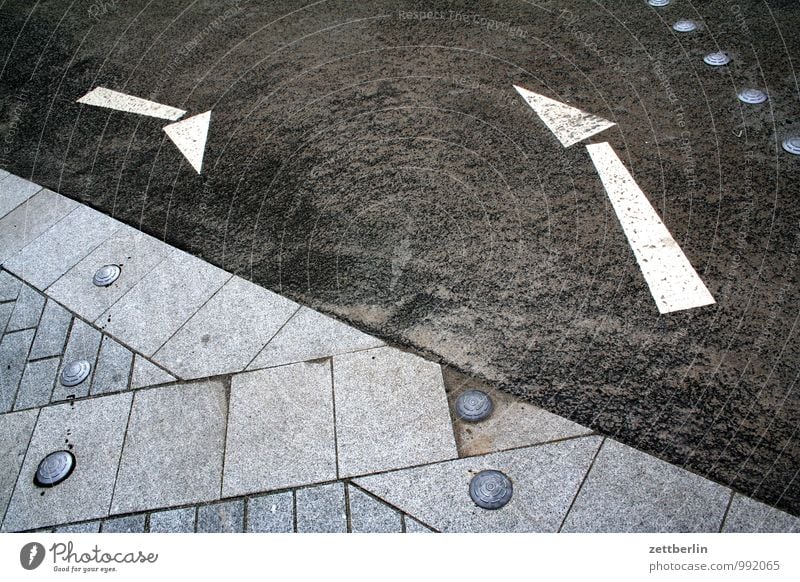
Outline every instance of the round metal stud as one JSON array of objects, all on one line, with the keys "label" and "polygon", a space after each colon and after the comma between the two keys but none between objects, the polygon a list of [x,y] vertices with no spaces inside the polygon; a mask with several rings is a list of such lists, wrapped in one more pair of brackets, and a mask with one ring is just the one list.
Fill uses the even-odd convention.
[{"label": "round metal stud", "polygon": [[88,377],[91,370],[91,364],[85,360],[76,360],[66,365],[63,369],[60,377],[60,381],[63,386],[68,387],[76,386],[82,382]]},{"label": "round metal stud", "polygon": [[673,30],[683,33],[695,32],[698,28],[696,21],[685,19],[681,19],[673,24]]},{"label": "round metal stud", "polygon": [[721,66],[726,65],[731,61],[730,57],[726,53],[722,52],[717,52],[706,55],[703,60],[707,64],[713,66]]},{"label": "round metal stud", "polygon": [[750,104],[759,104],[767,101],[767,97],[766,93],[758,89],[753,88],[749,88],[741,91],[738,95],[739,100],[745,103]]},{"label": "round metal stud", "polygon": [[478,422],[487,418],[493,412],[493,403],[489,395],[482,391],[478,390],[469,390],[462,393],[456,401],[455,406],[457,417],[468,422]]},{"label": "round metal stud", "polygon": [[35,485],[42,487],[51,487],[60,483],[69,477],[73,471],[76,463],[74,455],[70,451],[61,450],[49,454],[41,461],[36,471],[34,478]]},{"label": "round metal stud", "polygon": [[494,470],[486,470],[480,472],[472,478],[469,488],[470,496],[477,506],[486,509],[499,509],[509,502],[513,493],[513,488],[511,480],[502,472]]},{"label": "round metal stud", "polygon": [[784,150],[791,154],[800,155],[800,136],[794,136],[788,138],[783,141],[782,145]]},{"label": "round metal stud", "polygon": [[648,0],[648,4],[651,6],[656,7],[661,7],[666,6],[670,4],[670,0]]},{"label": "round metal stud", "polygon": [[121,268],[117,265],[110,264],[102,267],[93,275],[93,284],[99,287],[107,287],[116,281],[119,277],[121,273]]}]

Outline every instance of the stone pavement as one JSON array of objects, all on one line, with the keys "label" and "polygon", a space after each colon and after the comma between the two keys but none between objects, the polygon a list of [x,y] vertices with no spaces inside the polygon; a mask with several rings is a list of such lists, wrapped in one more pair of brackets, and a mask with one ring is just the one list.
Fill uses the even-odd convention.
[{"label": "stone pavement", "polygon": [[[496,409],[488,420],[470,425],[451,412],[457,395],[477,383],[224,271],[93,210],[6,172],[0,172],[0,464],[0,513],[3,531],[204,532],[421,532],[800,531],[800,520],[713,482],[489,388]],[[510,477],[515,493],[501,510],[482,510],[469,498],[470,477],[484,469],[498,469]],[[73,475],[53,488],[42,489],[32,479],[42,457],[55,450],[70,450],[77,460]],[[74,387],[61,384],[61,370],[78,359],[90,363],[90,376]],[[121,276],[107,288],[94,285],[91,279],[100,266],[119,265]]]}]

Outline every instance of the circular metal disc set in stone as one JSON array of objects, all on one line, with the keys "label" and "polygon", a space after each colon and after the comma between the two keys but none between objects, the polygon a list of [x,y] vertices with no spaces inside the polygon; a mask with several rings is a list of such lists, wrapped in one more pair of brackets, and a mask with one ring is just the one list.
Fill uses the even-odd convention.
[{"label": "circular metal disc set in stone", "polygon": [[513,486],[511,481],[504,473],[494,470],[483,470],[473,477],[470,483],[469,490],[470,496],[477,506],[486,509],[498,509],[506,505],[510,500],[513,494]]},{"label": "circular metal disc set in stone", "polygon": [[91,370],[91,364],[85,360],[76,360],[66,365],[61,372],[60,381],[63,386],[68,387],[76,386],[82,382],[88,377]]},{"label": "circular metal disc set in stone", "polygon": [[70,451],[61,450],[49,454],[41,461],[36,471],[34,478],[35,485],[42,487],[51,487],[60,483],[69,477],[73,471],[76,463],[74,455]]},{"label": "circular metal disc set in stone", "polygon": [[748,88],[739,92],[738,96],[739,100],[745,103],[750,104],[759,104],[763,103],[767,101],[767,97],[766,93],[758,89],[752,88]]},{"label": "circular metal disc set in stone", "polygon": [[461,394],[456,401],[455,406],[457,416],[462,420],[469,422],[478,422],[489,417],[493,410],[493,403],[491,399],[485,392],[478,390],[468,390]]},{"label": "circular metal disc set in stone", "polygon": [[117,265],[110,264],[102,267],[94,274],[93,279],[94,285],[100,287],[106,287],[114,283],[119,277],[121,273],[121,268]]},{"label": "circular metal disc set in stone", "polygon": [[683,33],[695,32],[698,28],[696,21],[686,19],[681,19],[676,22],[673,26],[673,30]]},{"label": "circular metal disc set in stone", "polygon": [[723,66],[729,64],[731,59],[726,53],[720,51],[708,54],[703,59],[705,63],[711,66]]}]

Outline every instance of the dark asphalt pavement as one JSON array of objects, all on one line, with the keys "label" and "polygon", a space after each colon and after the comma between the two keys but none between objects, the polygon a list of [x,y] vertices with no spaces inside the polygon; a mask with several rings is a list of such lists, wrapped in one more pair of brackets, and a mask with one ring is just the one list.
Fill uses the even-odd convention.
[{"label": "dark asphalt pavement", "polygon": [[[0,5],[0,166],[96,207],[213,263],[401,345],[414,348],[562,415],[743,492],[800,515],[799,283],[800,159],[781,150],[781,139],[800,132],[800,5],[794,0],[674,2],[654,10],[643,0],[571,0],[466,2],[324,1],[313,2],[88,0],[36,2],[15,0]],[[583,143],[564,149],[511,87],[517,84],[618,123],[589,141],[612,143],[717,301],[713,306],[660,315]],[[164,121],[80,105],[75,100],[99,85],[212,117],[203,173],[199,177],[162,133]],[[754,107],[738,102],[737,91],[750,86],[768,89],[770,101]],[[732,64],[715,70],[701,62],[706,52],[729,51]],[[702,22],[698,33],[679,35],[670,26],[681,17]]]}]

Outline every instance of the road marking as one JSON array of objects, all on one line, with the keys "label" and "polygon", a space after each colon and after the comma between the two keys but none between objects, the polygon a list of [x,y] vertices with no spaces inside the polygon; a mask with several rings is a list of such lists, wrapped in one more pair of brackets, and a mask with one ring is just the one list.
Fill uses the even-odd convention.
[{"label": "road marking", "polygon": [[586,146],[600,177],[659,310],[662,314],[714,304],[715,300],[707,289],[678,244],[671,235],[644,194],[610,145],[606,142]]},{"label": "road marking", "polygon": [[565,148],[570,146],[607,129],[616,124],[605,119],[514,85],[516,90],[537,114]]},{"label": "road marking", "polygon": [[206,112],[166,126],[162,129],[186,158],[199,175],[201,171],[211,115],[211,111]]},{"label": "road marking", "polygon": [[77,102],[89,105],[112,109],[114,110],[175,121],[185,115],[186,111],[112,90],[102,87],[97,87],[80,98]]}]

